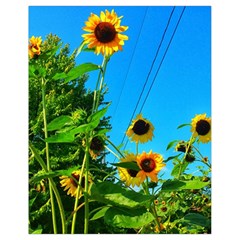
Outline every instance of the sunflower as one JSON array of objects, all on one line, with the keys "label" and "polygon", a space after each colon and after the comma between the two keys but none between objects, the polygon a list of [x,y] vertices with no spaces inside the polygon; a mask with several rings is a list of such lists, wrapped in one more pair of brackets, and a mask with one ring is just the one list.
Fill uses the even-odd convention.
[{"label": "sunflower", "polygon": [[[65,176],[61,176],[60,179],[61,179],[60,183],[62,187],[66,187],[64,189],[64,191],[68,190],[67,192],[68,196],[69,194],[73,197],[76,197],[78,184],[77,183],[79,180],[80,174],[80,170],[76,170],[78,171],[73,171],[71,175],[73,177]],[[85,178],[83,175],[81,183],[82,188],[84,188],[84,182]]]},{"label": "sunflower", "polygon": [[191,132],[193,132],[193,137],[199,137],[199,141],[203,143],[207,143],[207,142],[211,141],[211,118],[207,118],[206,115],[207,114],[198,114],[200,115],[196,115],[192,120],[191,125]]},{"label": "sunflower", "polygon": [[[122,181],[125,181],[127,186],[133,185],[132,186],[134,187],[135,185],[140,186],[144,179],[142,181],[138,176],[139,171],[134,170],[120,167],[118,167],[119,175]],[[136,162],[136,157],[135,155],[131,153],[132,154],[127,154],[125,158],[124,158],[119,159],[123,162]]]},{"label": "sunflower", "polygon": [[28,52],[29,56],[31,59],[35,57],[36,55],[40,55],[41,51],[41,47],[40,46],[42,42],[42,41],[41,37],[36,37],[32,36],[29,41],[30,42],[28,48]]},{"label": "sunflower", "polygon": [[138,114],[135,120],[133,120],[131,125],[128,129],[126,133],[126,135],[132,139],[132,141],[136,142],[137,143],[139,142],[144,143],[148,141],[148,140],[152,140],[154,127],[151,122],[146,119],[142,117],[142,114]]},{"label": "sunflower", "polygon": [[119,50],[122,50],[122,46],[124,45],[124,40],[128,40],[128,36],[120,34],[129,28],[126,26],[120,26],[122,16],[118,17],[116,13],[112,9],[111,13],[107,10],[105,10],[105,13],[101,10],[100,17],[95,14],[91,13],[90,18],[89,16],[88,21],[85,22],[86,26],[82,29],[90,33],[82,35],[85,44],[88,44],[88,48],[95,48],[95,52],[98,56],[99,52],[106,56],[110,55]]},{"label": "sunflower", "polygon": [[152,153],[152,149],[149,153],[144,152],[141,154],[137,156],[137,163],[140,169],[141,169],[138,174],[138,178],[139,176],[141,180],[144,181],[146,177],[149,177],[153,182],[157,182],[158,180],[157,173],[167,164],[163,163],[163,159],[162,155],[156,153]]},{"label": "sunflower", "polygon": [[192,149],[191,144],[189,147],[188,144],[189,146],[188,142],[183,141],[179,141],[181,142],[178,142],[175,148],[176,151],[181,152],[186,152],[188,148],[188,153],[192,151]]},{"label": "sunflower", "polygon": [[91,142],[89,152],[92,158],[95,159],[99,156],[104,149],[104,142],[102,138],[100,137],[93,137],[92,141]]}]

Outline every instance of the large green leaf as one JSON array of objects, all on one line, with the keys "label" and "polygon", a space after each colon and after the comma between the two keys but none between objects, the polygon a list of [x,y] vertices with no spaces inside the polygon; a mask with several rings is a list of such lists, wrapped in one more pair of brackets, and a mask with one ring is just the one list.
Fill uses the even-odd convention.
[{"label": "large green leaf", "polygon": [[152,198],[151,196],[147,196],[137,192],[131,191],[118,185],[111,182],[102,182],[96,184],[92,186],[92,189],[91,198],[98,201],[102,202],[106,204],[110,204],[114,206],[119,206],[129,208],[138,208],[142,206],[145,206]]},{"label": "large green leaf", "polygon": [[96,121],[100,121],[100,120],[106,113],[108,109],[108,107],[111,105],[107,105],[107,106],[99,110],[88,117],[88,122]]},{"label": "large green leaf", "polygon": [[132,161],[133,162],[124,162],[114,163],[110,164],[118,167],[120,167],[125,168],[137,171],[141,170],[140,169],[136,162]]},{"label": "large green leaf", "polygon": [[110,207],[106,206],[104,207],[103,207],[93,215],[94,216],[90,219],[91,221],[99,219],[99,218],[104,217],[104,216],[106,212]]},{"label": "large green leaf", "polygon": [[162,187],[162,191],[178,191],[186,189],[200,189],[208,185],[210,183],[208,182],[203,182],[199,180],[182,181],[178,180],[167,180],[167,181],[163,183]]},{"label": "large green leaf", "polygon": [[110,207],[106,212],[104,216],[104,219],[107,224],[117,227],[124,228],[139,228],[147,224],[148,224],[154,220],[154,216],[144,208],[136,209],[130,209],[120,208],[116,208]]},{"label": "large green leaf", "polygon": [[58,73],[53,76],[53,80],[56,80],[65,79],[64,83],[68,83],[68,82],[78,78],[84,74],[88,72],[96,70],[100,68],[100,66],[92,63],[85,63],[75,67],[72,69],[67,73]]},{"label": "large green leaf", "polygon": [[67,131],[58,133],[45,139],[46,142],[51,143],[60,143],[73,142],[75,139],[75,135],[81,133],[85,133],[90,131],[94,129],[98,126],[99,122],[100,121],[96,120],[87,124],[83,124],[77,127],[71,129]]},{"label": "large green leaf", "polygon": [[55,135],[49,137],[45,139],[45,142],[52,143],[66,143],[73,142],[75,139],[75,134],[70,131],[71,132],[62,132]]},{"label": "large green leaf", "polygon": [[76,166],[72,167],[68,169],[58,170],[54,171],[44,172],[38,173],[31,178],[30,181],[31,182],[38,182],[43,179],[47,178],[51,178],[59,176],[71,176],[71,173],[74,171],[79,169],[79,166]]},{"label": "large green leaf", "polygon": [[175,165],[172,170],[171,175],[175,177],[176,177],[184,172],[189,164],[189,163],[185,161],[184,163],[180,163]]},{"label": "large green leaf", "polygon": [[190,224],[194,224],[199,225],[203,227],[208,227],[210,224],[210,220],[206,217],[200,214],[196,213],[188,213],[188,214],[184,216],[183,220],[186,222]]},{"label": "large green leaf", "polygon": [[71,117],[70,116],[66,116],[64,115],[59,117],[58,117],[51,121],[47,126],[48,131],[52,131],[61,129],[64,126],[72,123],[73,122]]}]

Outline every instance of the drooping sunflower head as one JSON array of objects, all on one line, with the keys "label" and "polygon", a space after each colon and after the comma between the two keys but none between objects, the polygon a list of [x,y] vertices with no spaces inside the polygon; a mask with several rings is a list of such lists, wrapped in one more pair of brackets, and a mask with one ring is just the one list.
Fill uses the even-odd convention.
[{"label": "drooping sunflower head", "polygon": [[[127,187],[128,186],[132,185],[134,187],[135,185],[140,186],[144,179],[143,180],[140,178],[138,176],[139,171],[136,171],[136,170],[119,167],[118,166],[119,175],[122,181],[126,182]],[[136,155],[132,154],[127,154],[125,158],[120,158],[121,162],[136,162]]]},{"label": "drooping sunflower head", "polygon": [[167,164],[163,163],[163,156],[157,153],[153,153],[151,150],[149,153],[144,152],[141,154],[137,156],[137,163],[140,169],[141,169],[138,174],[138,177],[140,177],[142,181],[143,180],[147,177],[148,177],[152,180],[150,181],[157,182],[158,180],[157,173]]},{"label": "drooping sunflower head", "polygon": [[193,132],[193,136],[196,137],[198,137],[200,142],[205,143],[211,141],[211,118],[207,118],[206,115],[207,114],[198,114],[200,115],[196,115],[192,120],[191,125],[191,132]]},{"label": "drooping sunflower head", "polygon": [[91,141],[89,152],[92,158],[95,159],[99,156],[104,149],[104,142],[102,138],[98,136],[94,137],[93,138]]},{"label": "drooping sunflower head", "polygon": [[152,140],[154,127],[151,122],[146,119],[142,117],[142,114],[138,114],[135,120],[133,120],[131,125],[128,129],[126,133],[127,136],[133,141],[137,143],[140,142],[140,143],[144,143],[150,140]]},{"label": "drooping sunflower head", "polygon": [[[64,189],[64,191],[67,191],[67,195],[71,195],[72,197],[76,197],[78,184],[79,179],[80,175],[80,170],[77,170],[72,172],[71,177],[67,176],[61,176],[60,179],[61,179],[60,183],[62,187],[66,187]],[[84,189],[84,184],[85,178],[83,175],[81,182],[82,189],[83,187]]]},{"label": "drooping sunflower head", "polygon": [[36,56],[39,56],[41,52],[41,46],[40,48],[42,41],[41,37],[36,37],[32,36],[29,41],[28,50],[29,57],[32,59],[33,58]]},{"label": "drooping sunflower head", "polygon": [[110,13],[107,9],[104,14],[103,10],[100,14],[100,17],[95,14],[91,13],[90,18],[89,16],[88,21],[85,22],[86,26],[82,29],[90,33],[81,35],[84,39],[84,43],[88,44],[88,48],[95,48],[95,53],[97,54],[101,53],[106,56],[111,55],[119,50],[122,50],[122,46],[124,45],[124,40],[128,40],[128,36],[120,34],[129,28],[126,26],[120,26],[122,16],[119,18],[113,9]]},{"label": "drooping sunflower head", "polygon": [[181,152],[186,152],[188,149],[188,152],[191,152],[192,149],[191,144],[189,147],[188,144],[189,146],[188,142],[183,141],[179,141],[176,146],[175,149],[176,151]]}]

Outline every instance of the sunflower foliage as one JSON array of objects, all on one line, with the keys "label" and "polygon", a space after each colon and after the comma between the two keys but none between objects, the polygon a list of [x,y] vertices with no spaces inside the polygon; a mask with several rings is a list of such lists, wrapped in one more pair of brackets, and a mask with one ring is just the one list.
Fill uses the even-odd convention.
[{"label": "sunflower foliage", "polygon": [[[173,140],[165,147],[170,156],[165,160],[163,154],[152,150],[139,153],[138,147],[153,140],[155,127],[142,113],[137,115],[128,128],[126,135],[136,146],[136,152],[122,150],[123,146],[117,146],[109,140],[109,136],[111,129],[107,115],[109,104],[104,102],[107,87],[104,81],[110,58],[118,54],[128,37],[123,33],[129,28],[121,25],[122,17],[118,17],[114,10],[110,12],[106,10],[98,15],[91,13],[83,30],[88,33],[82,35],[83,40],[79,48],[69,55],[69,45],[63,45],[58,37],[50,34],[43,43],[41,37],[31,37],[29,41],[29,218],[29,232],[34,234],[47,233],[136,233],[141,234],[146,233],[159,234],[211,233],[211,164],[209,158],[201,154],[200,145],[209,143],[211,139],[211,118],[203,114],[197,114],[189,123],[180,125],[177,129],[189,128],[189,140]],[[84,63],[76,66],[75,59],[80,58],[83,50],[94,56],[103,58],[102,66],[92,63]],[[89,77],[91,71],[99,72],[96,81],[96,90],[86,90],[84,86]],[[162,170],[171,163],[171,178],[163,179]],[[110,164],[106,161],[108,154],[112,154],[119,159],[118,163]],[[189,172],[193,167],[197,167],[195,172]]]}]

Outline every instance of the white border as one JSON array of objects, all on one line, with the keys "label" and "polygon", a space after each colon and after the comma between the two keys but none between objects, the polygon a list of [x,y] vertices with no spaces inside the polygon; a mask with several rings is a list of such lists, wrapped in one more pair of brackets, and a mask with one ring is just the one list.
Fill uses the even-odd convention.
[{"label": "white border", "polygon": [[113,1],[75,0],[19,0],[17,1],[5,1],[0,13],[1,29],[0,45],[1,49],[1,92],[0,96],[1,110],[0,124],[3,130],[1,145],[2,154],[1,161],[1,222],[1,236],[17,239],[70,239],[106,237],[112,238],[112,235],[73,235],[28,235],[28,194],[28,181],[26,172],[27,148],[28,101],[27,70],[27,56],[26,51],[28,31],[28,6],[57,5],[67,6],[72,5],[88,6],[113,5],[125,6],[138,5],[177,5],[212,6],[212,96],[213,142],[212,146],[213,170],[213,220],[212,235],[204,235],[113,235],[117,239],[128,238],[141,239],[150,238],[169,239],[227,239],[238,239],[239,217],[238,188],[238,178],[239,172],[236,160],[239,161],[238,152],[239,141],[234,140],[234,136],[239,136],[239,87],[238,82],[240,82],[239,69],[239,9],[236,1],[231,0],[225,1],[221,0],[203,1],[191,0],[147,1],[142,2],[136,1],[127,1],[127,4],[117,0]]}]

